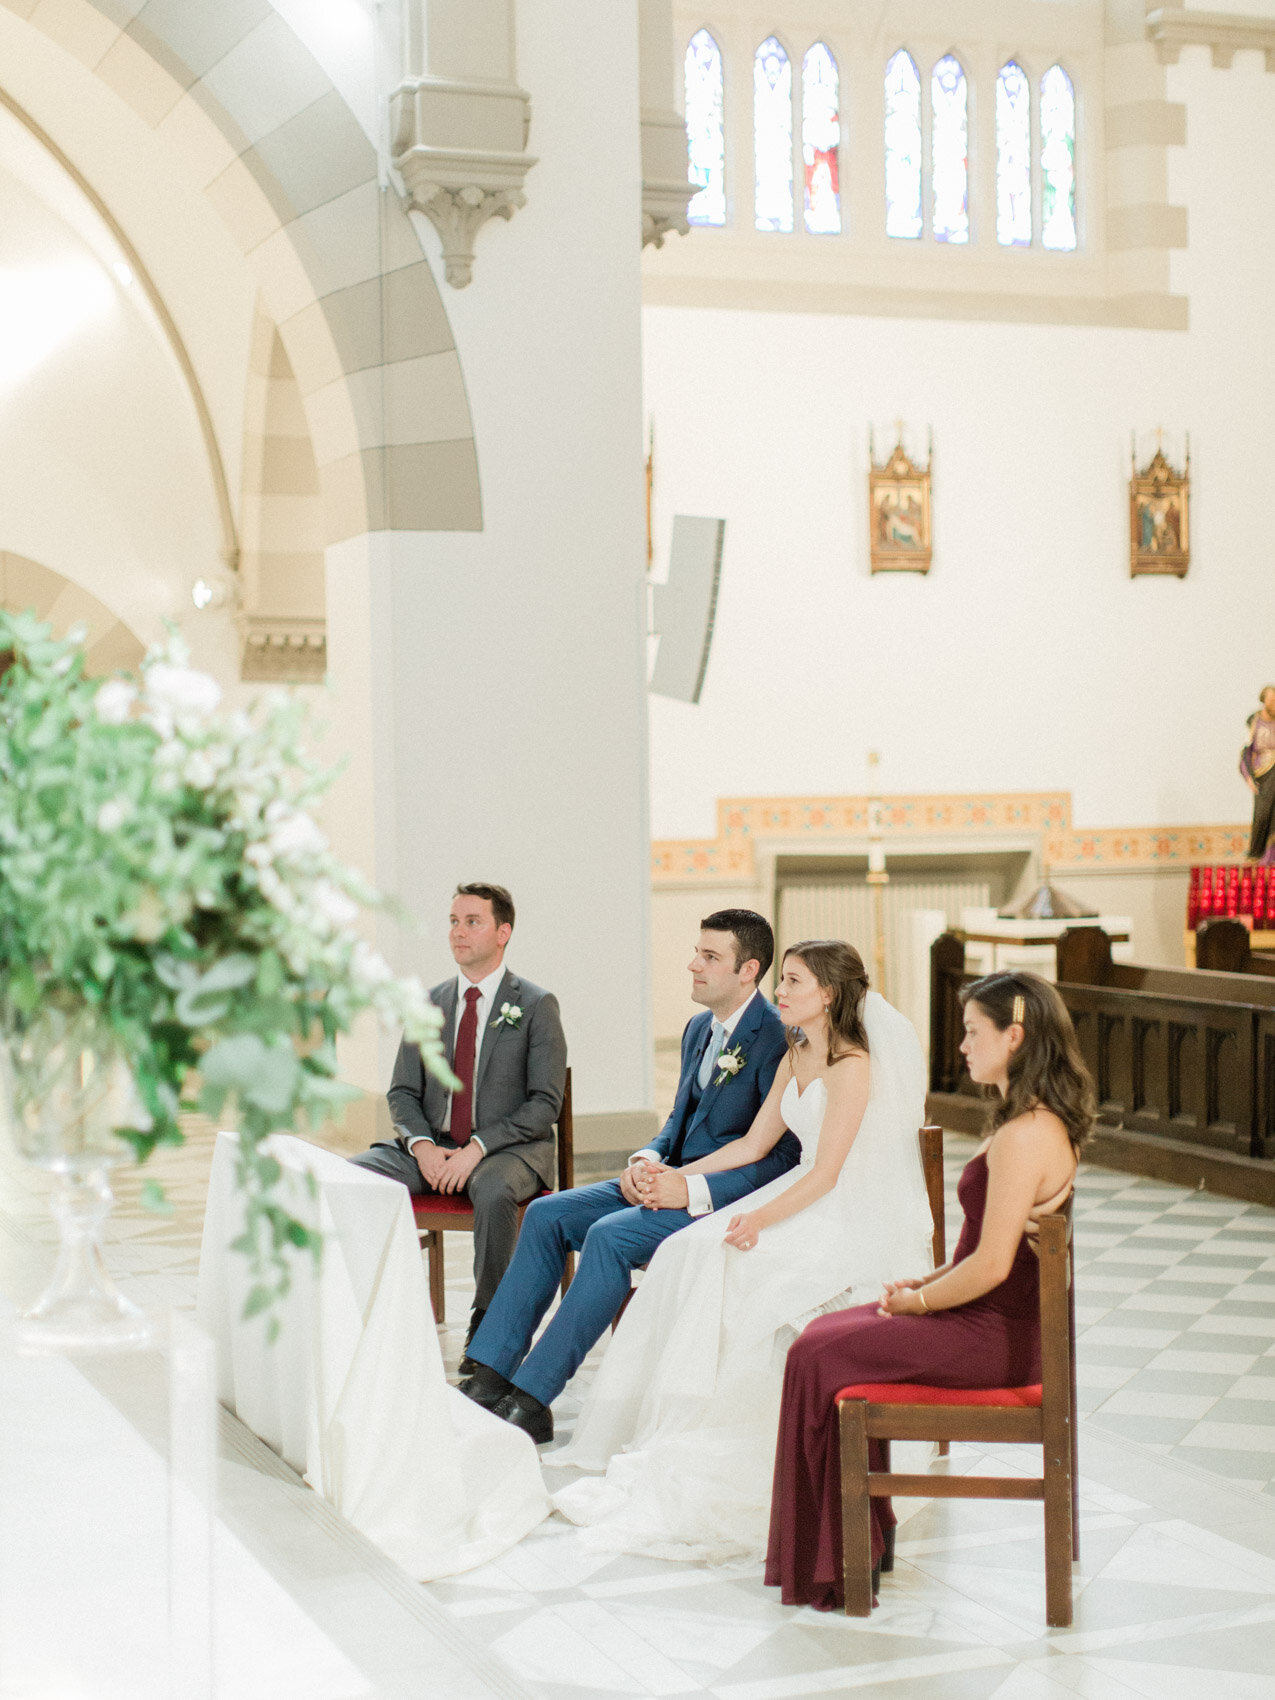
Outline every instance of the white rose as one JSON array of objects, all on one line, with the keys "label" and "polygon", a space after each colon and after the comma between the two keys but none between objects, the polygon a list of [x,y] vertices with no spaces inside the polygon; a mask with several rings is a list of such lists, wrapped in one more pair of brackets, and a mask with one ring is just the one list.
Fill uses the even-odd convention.
[{"label": "white rose", "polygon": [[189,714],[201,716],[212,713],[221,701],[221,687],[211,676],[190,668],[161,662],[150,666],[145,675],[145,693],[147,701],[176,715]]},{"label": "white rose", "polygon": [[327,848],[327,840],[311,817],[300,811],[291,814],[274,825],[267,841],[274,856],[294,856],[322,854]]},{"label": "white rose", "polygon": [[392,971],[382,955],[363,940],[359,940],[354,946],[351,956],[351,971],[353,976],[362,987],[370,989],[387,983],[393,979]]},{"label": "white rose", "polygon": [[216,781],[216,769],[205,753],[197,750],[191,754],[184,766],[183,775],[188,785],[198,790],[208,790]]},{"label": "white rose", "polygon": [[330,880],[318,880],[312,889],[311,896],[315,908],[324,919],[336,927],[345,926],[357,919],[359,912],[358,906]]},{"label": "white rose", "polygon": [[135,688],[125,680],[115,679],[107,682],[100,687],[95,696],[95,709],[99,719],[105,723],[115,725],[124,723],[129,717],[137,695]]},{"label": "white rose", "polygon": [[129,817],[133,811],[131,801],[126,798],[110,799],[99,808],[96,824],[99,830],[108,833],[117,831]]}]

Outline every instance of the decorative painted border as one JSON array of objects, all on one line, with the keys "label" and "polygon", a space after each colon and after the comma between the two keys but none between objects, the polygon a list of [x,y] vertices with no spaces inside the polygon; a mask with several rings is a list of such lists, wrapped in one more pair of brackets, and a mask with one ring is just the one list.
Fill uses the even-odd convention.
[{"label": "decorative painted border", "polygon": [[[909,838],[956,833],[1024,831],[1041,835],[1042,858],[1053,868],[1153,869],[1243,858],[1249,829],[1243,825],[1107,828],[1081,832],[1073,827],[1071,793],[896,794],[881,797],[880,824],[887,841],[894,834]],[[652,845],[652,884],[750,882],[756,875],[754,846],[759,839],[806,838],[815,841],[864,836],[869,832],[869,797],[728,798],[717,801],[718,831],[715,839],[655,841]]]}]

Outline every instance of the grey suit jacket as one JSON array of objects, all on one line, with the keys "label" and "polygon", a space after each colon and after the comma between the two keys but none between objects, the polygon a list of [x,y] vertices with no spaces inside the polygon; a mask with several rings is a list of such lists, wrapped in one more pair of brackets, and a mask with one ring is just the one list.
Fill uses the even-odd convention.
[{"label": "grey suit jacket", "polygon": [[[562,1106],[567,1053],[556,997],[506,970],[496,993],[479,1055],[475,1083],[474,1129],[489,1155],[513,1148],[547,1186],[555,1185],[555,1148],[552,1130]],[[409,1138],[425,1135],[447,1150],[456,1146],[442,1128],[448,1101],[447,1089],[424,1069],[417,1045],[401,1042],[387,1098],[399,1143],[405,1147]],[[457,1013],[457,983],[455,975],[430,990],[430,998],[444,1013],[443,1041],[449,1062],[453,1059]],[[503,1003],[519,1006],[523,1015],[514,1027],[497,1019]]]}]

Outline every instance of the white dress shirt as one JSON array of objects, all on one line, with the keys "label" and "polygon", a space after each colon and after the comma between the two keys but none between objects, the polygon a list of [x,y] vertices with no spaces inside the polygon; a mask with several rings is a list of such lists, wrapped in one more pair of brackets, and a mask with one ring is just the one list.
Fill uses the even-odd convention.
[{"label": "white dress shirt", "polygon": [[[692,1173],[685,1176],[688,1193],[687,1211],[694,1218],[713,1212],[714,1207],[706,1175]],[[752,995],[721,1023],[724,1032],[719,1053],[729,1048],[734,1031],[745,1013],[758,993],[754,991]],[[629,1165],[645,1158],[655,1163],[663,1161],[652,1148],[644,1148],[631,1155]],[[711,1089],[715,1075],[710,1072],[710,1085],[703,1090]]]},{"label": "white dress shirt", "polygon": [[[457,976],[456,1035],[465,1012],[465,995],[472,985],[477,985],[480,995],[476,1005],[477,1025],[475,1038],[474,1071],[475,1099],[480,1057],[485,1035],[488,1030],[492,1016],[496,993],[507,970],[503,964],[480,982],[472,982],[460,971]],[[449,1093],[441,1131],[449,1133],[453,1095]],[[429,1136],[417,1135],[408,1141],[409,1151]],[[476,1134],[471,1132],[471,1139],[485,1155],[487,1150]],[[430,1138],[429,1143],[438,1143]],[[455,1045],[453,1040],[453,1058]]]}]

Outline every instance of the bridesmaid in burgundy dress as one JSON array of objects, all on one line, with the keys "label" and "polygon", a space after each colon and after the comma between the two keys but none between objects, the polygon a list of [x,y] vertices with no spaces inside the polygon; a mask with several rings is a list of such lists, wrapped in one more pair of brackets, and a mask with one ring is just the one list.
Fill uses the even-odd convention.
[{"label": "bridesmaid in burgundy dress", "polygon": [[[839,1431],[834,1395],[851,1384],[912,1382],[956,1388],[1035,1385],[1040,1379],[1038,1264],[1030,1241],[1035,1221],[1066,1203],[1081,1149],[1094,1121],[1095,1096],[1065,1007],[1054,986],[1029,973],[996,973],[973,983],[963,994],[965,1037],[961,1047],[973,1081],[999,1089],[988,1137],[965,1168],[957,1190],[965,1219],[954,1257],[942,1270],[887,1286],[879,1304],[850,1308],[814,1320],[787,1355],[772,1501],[765,1583],[782,1588],[783,1604],[842,1609]],[[873,1567],[878,1565],[895,1518],[888,1499],[871,1502]],[[870,1442],[870,1467],[883,1468],[880,1442]]]}]

